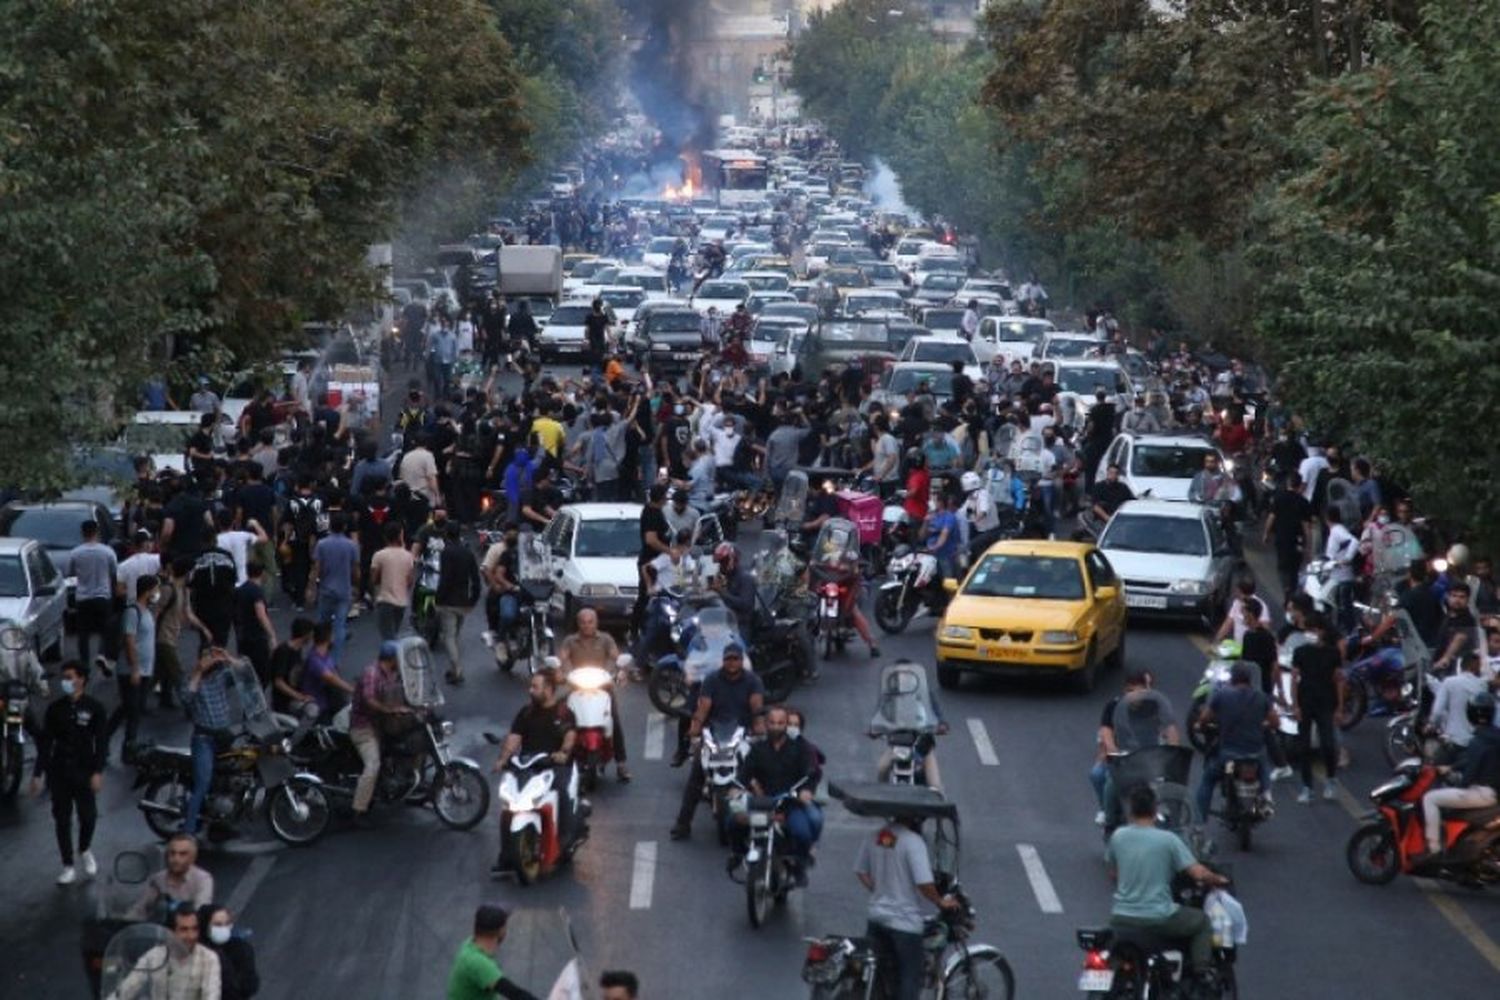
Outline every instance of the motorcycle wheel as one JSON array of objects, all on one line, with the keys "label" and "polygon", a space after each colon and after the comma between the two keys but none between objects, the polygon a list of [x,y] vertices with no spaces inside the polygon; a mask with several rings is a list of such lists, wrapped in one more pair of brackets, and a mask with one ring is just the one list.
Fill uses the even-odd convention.
[{"label": "motorcycle wheel", "polygon": [[1395,769],[1403,759],[1420,756],[1421,750],[1413,714],[1408,714],[1391,721],[1388,725],[1383,742],[1383,750],[1389,765]]},{"label": "motorcycle wheel", "polygon": [[761,861],[749,866],[747,871],[746,884],[747,911],[752,928],[760,928],[768,920],[774,900],[772,891],[766,884],[766,861]]},{"label": "motorcycle wheel", "polygon": [[648,683],[648,696],[653,706],[659,711],[671,716],[686,717],[691,713],[690,698],[690,689],[680,668],[658,666],[651,673]]},{"label": "motorcycle wheel", "polygon": [[1011,1000],[1014,995],[1014,975],[1006,959],[999,955],[987,955],[978,957],[967,956],[965,960],[954,966],[944,980],[943,996],[968,1000]]},{"label": "motorcycle wheel", "polygon": [[1344,731],[1352,730],[1363,718],[1368,711],[1370,692],[1364,681],[1355,681],[1347,685],[1344,706],[1344,714],[1338,721],[1338,727]]},{"label": "motorcycle wheel", "polygon": [[476,766],[454,761],[443,768],[433,792],[433,804],[439,819],[451,829],[466,830],[475,826],[487,815],[490,804],[490,794],[488,782]]},{"label": "motorcycle wheel", "polygon": [[540,878],[542,867],[540,841],[536,830],[529,827],[517,833],[509,842],[510,866],[516,877],[519,884],[524,886],[533,884]]},{"label": "motorcycle wheel", "polygon": [[1186,720],[1187,734],[1190,742],[1194,749],[1202,754],[1208,754],[1213,743],[1199,726],[1198,722],[1206,708],[1206,696],[1196,696],[1189,707]]},{"label": "motorcycle wheel", "polygon": [[796,678],[799,672],[794,661],[783,659],[775,662],[760,675],[766,690],[765,701],[769,704],[778,704],[787,700],[793,692]]},{"label": "motorcycle wheel", "polygon": [[902,606],[901,591],[895,589],[882,592],[876,601],[874,611],[877,624],[886,634],[895,635],[902,633],[915,615],[915,601]]},{"label": "motorcycle wheel", "polygon": [[331,809],[327,798],[320,786],[307,782],[294,781],[282,785],[273,791],[267,805],[267,821],[274,835],[289,846],[307,846],[319,839],[327,830],[331,817]]},{"label": "motorcycle wheel", "polygon": [[8,799],[16,795],[22,782],[23,774],[23,747],[6,740],[0,746],[0,756],[3,756],[3,765],[0,765],[0,797]]},{"label": "motorcycle wheel", "polygon": [[147,824],[156,835],[164,840],[180,831],[188,795],[190,790],[175,778],[156,778],[148,784],[142,796],[142,801],[169,806],[177,812],[175,816],[155,810],[145,810],[144,814]]},{"label": "motorcycle wheel", "polygon": [[1366,824],[1357,830],[1351,837],[1346,848],[1346,861],[1351,872],[1357,880],[1369,885],[1385,885],[1394,880],[1400,871],[1400,860],[1396,845],[1388,825],[1382,822]]}]

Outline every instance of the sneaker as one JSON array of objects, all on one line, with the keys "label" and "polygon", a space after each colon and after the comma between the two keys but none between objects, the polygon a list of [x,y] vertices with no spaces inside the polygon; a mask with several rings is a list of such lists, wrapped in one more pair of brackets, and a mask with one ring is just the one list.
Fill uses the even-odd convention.
[{"label": "sneaker", "polygon": [[1336,779],[1329,779],[1324,783],[1323,794],[1324,800],[1333,801],[1337,799],[1339,788],[1338,783]]},{"label": "sneaker", "polygon": [[1297,796],[1297,802],[1304,805],[1311,804],[1312,800],[1312,788],[1304,786]]},{"label": "sneaker", "polygon": [[881,654],[879,647],[872,646],[870,649],[870,655],[871,659],[878,659]]},{"label": "sneaker", "polygon": [[114,672],[110,661],[102,654],[96,654],[93,660],[93,664],[105,678],[112,677]]},{"label": "sneaker", "polygon": [[678,824],[672,827],[669,832],[670,839],[674,841],[680,841],[688,839],[690,835],[690,828],[684,825]]},{"label": "sneaker", "polygon": [[689,755],[687,750],[679,748],[674,754],[669,765],[674,768],[679,768],[685,764]]},{"label": "sneaker", "polygon": [[77,873],[73,866],[69,865],[64,867],[56,880],[56,884],[63,886],[74,884],[77,880]]},{"label": "sneaker", "polygon": [[1106,814],[1102,809],[1096,812],[1094,819],[1094,825],[1101,827],[1105,826],[1106,818]]},{"label": "sneaker", "polygon": [[91,878],[97,875],[98,869],[97,862],[91,850],[86,850],[81,853],[81,860],[84,873],[87,877]]},{"label": "sneaker", "polygon": [[1293,769],[1289,766],[1281,766],[1273,769],[1270,776],[1272,781],[1280,781],[1287,780],[1293,777],[1294,773]]}]

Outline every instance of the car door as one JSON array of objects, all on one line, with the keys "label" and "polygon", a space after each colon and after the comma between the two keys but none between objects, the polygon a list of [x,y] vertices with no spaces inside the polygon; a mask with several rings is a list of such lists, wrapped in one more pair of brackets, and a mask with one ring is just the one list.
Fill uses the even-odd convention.
[{"label": "car door", "polygon": [[66,594],[61,575],[45,550],[39,544],[26,548],[25,563],[36,613],[36,630],[39,648],[46,651],[54,642],[60,644],[62,637],[63,621],[66,608]]},{"label": "car door", "polygon": [[1226,607],[1230,595],[1234,573],[1238,565],[1239,557],[1234,551],[1230,541],[1217,516],[1204,516],[1203,520],[1209,543],[1210,560],[1209,567],[1209,581],[1213,589],[1213,593]]},{"label": "car door", "polygon": [[583,575],[573,556],[578,524],[577,514],[571,512],[558,516],[559,526],[552,552],[554,562],[553,577],[559,581],[559,586],[553,597],[553,606],[560,612],[564,611],[567,598],[570,594],[576,598],[580,593],[584,582]]},{"label": "car door", "polygon": [[1099,636],[1099,649],[1107,653],[1114,651],[1123,640],[1126,618],[1126,613],[1123,599],[1118,596],[1122,584],[1105,555],[1097,549],[1089,552],[1085,558],[1092,595],[1096,595],[1099,589],[1105,587],[1115,588],[1117,597],[1103,602],[1095,598],[1093,602]]}]

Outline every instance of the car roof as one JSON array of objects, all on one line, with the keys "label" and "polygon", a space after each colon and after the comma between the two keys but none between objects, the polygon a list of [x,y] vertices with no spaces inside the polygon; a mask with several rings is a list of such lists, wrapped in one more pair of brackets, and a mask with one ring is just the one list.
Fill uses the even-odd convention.
[{"label": "car roof", "polygon": [[40,545],[40,543],[31,538],[6,536],[0,538],[0,555],[17,555],[30,545]]},{"label": "car roof", "polygon": [[614,503],[591,502],[566,505],[558,513],[571,512],[584,521],[599,520],[616,520],[630,518],[639,518],[643,510],[643,505],[635,503]]},{"label": "car roof", "polygon": [[1201,436],[1187,435],[1124,433],[1119,436],[1127,438],[1133,443],[1139,442],[1147,444],[1174,447],[1190,448],[1198,450],[1218,450],[1213,442]]},{"label": "car roof", "polygon": [[1123,373],[1124,369],[1118,362],[1111,358],[1106,357],[1092,358],[1052,358],[1040,358],[1041,363],[1054,365],[1056,369],[1089,368],[1112,368]]},{"label": "car roof", "polygon": [[1024,555],[1029,556],[1081,558],[1097,547],[1091,542],[1082,542],[1020,539],[1010,539],[997,542],[984,551],[984,555]]},{"label": "car roof", "polygon": [[143,410],[135,413],[132,418],[132,423],[143,424],[173,424],[187,426],[199,426],[202,414],[192,410],[154,411]]},{"label": "car roof", "polygon": [[1115,512],[1115,516],[1134,514],[1169,517],[1187,520],[1200,520],[1212,509],[1196,503],[1150,499],[1137,499],[1124,502]]},{"label": "car roof", "polygon": [[950,373],[952,369],[949,363],[941,362],[913,361],[900,361],[890,366],[890,371],[907,370],[935,373]]}]

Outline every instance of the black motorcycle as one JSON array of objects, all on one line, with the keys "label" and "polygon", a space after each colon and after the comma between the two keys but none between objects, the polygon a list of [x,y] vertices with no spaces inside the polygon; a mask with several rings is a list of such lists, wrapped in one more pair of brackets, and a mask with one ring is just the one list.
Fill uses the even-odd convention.
[{"label": "black motorcycle", "polygon": [[937,618],[943,614],[949,599],[936,558],[925,552],[917,552],[906,546],[899,546],[894,551],[887,567],[889,578],[881,585],[876,597],[874,611],[877,624],[885,632],[893,635],[901,633],[924,606]]},{"label": "black motorcycle", "polygon": [[25,722],[30,692],[25,682],[12,680],[4,683],[0,703],[0,797],[9,798],[17,794],[23,778],[26,739]]}]

